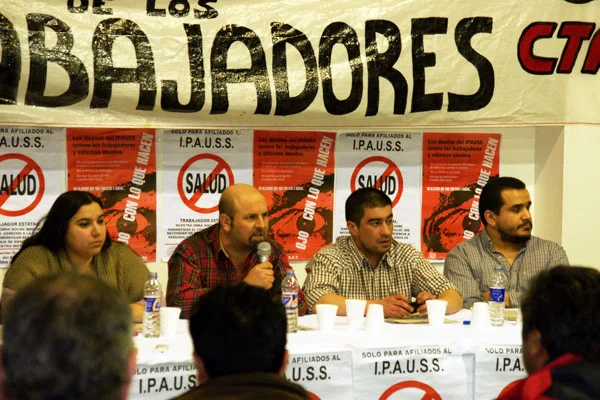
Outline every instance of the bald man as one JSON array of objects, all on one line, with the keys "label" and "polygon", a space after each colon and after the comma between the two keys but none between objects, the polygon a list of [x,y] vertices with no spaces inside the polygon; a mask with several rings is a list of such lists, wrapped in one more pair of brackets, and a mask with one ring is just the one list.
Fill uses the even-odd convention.
[{"label": "bald man", "polygon": [[[281,282],[287,270],[292,270],[282,246],[268,237],[268,208],[264,196],[252,186],[243,184],[236,184],[226,188],[219,201],[219,222],[191,236],[180,243],[168,261],[169,277],[167,288],[167,305],[181,308],[183,318],[189,318],[193,301],[208,290],[222,284],[234,285],[242,282],[268,290],[274,298],[281,299]],[[258,244],[264,241],[271,243],[272,251],[268,261],[260,263],[256,251]],[[303,295],[300,290],[298,297],[299,315],[305,315],[306,306]]]}]

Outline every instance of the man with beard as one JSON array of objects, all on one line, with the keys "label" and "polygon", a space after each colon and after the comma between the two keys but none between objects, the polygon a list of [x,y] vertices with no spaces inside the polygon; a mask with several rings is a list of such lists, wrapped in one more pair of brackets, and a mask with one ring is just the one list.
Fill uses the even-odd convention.
[{"label": "man with beard", "polygon": [[[226,188],[219,201],[219,222],[191,236],[180,243],[168,261],[169,276],[167,288],[167,306],[181,307],[183,317],[188,319],[193,301],[210,289],[220,284],[237,284],[242,282],[268,290],[276,298],[281,299],[281,282],[287,270],[292,269],[281,245],[268,237],[268,210],[266,200],[258,190],[251,186],[243,184],[236,184]],[[268,261],[260,262],[256,250],[260,242],[269,242],[272,250]],[[306,308],[301,290],[298,295],[298,306],[299,314],[304,315]]]},{"label": "man with beard", "polygon": [[[368,304],[382,304],[385,317],[405,317],[416,311],[426,312],[426,300],[437,298],[448,301],[447,314],[459,311],[462,306],[462,298],[453,285],[432,266],[418,251],[408,244],[396,242],[393,238],[393,219],[391,199],[382,191],[372,188],[361,188],[352,193],[348,198],[345,205],[346,222],[351,236],[338,237],[335,244],[328,246],[316,253],[306,266],[307,277],[303,288],[305,292],[309,308],[315,313],[317,304],[338,304],[338,315],[346,315],[345,299],[366,299]],[[412,305],[411,296],[417,299]]]},{"label": "man with beard", "polygon": [[569,265],[565,250],[556,243],[532,236],[532,218],[530,212],[532,201],[523,181],[510,177],[500,177],[490,180],[481,193],[478,212],[485,227],[479,235],[457,246],[448,253],[444,266],[444,275],[449,278],[463,295],[465,308],[469,308],[476,302],[489,300],[489,288],[493,285],[494,268],[503,268],[506,285],[505,306],[510,307],[520,307],[521,297],[526,290],[531,279],[539,272],[559,265]]}]

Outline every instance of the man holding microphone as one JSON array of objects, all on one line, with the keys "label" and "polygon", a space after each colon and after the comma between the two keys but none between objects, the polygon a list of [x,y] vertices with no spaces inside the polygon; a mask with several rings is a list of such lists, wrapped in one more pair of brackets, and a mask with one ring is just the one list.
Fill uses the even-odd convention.
[{"label": "man holding microphone", "polygon": [[[268,208],[264,196],[252,186],[244,184],[236,184],[226,188],[219,201],[219,222],[191,236],[180,243],[168,261],[169,277],[167,288],[167,306],[181,307],[183,317],[188,319],[193,301],[210,289],[221,284],[236,284],[242,282],[268,290],[274,297],[281,298],[281,283],[286,271],[291,268],[282,246],[268,237]],[[306,305],[301,290],[298,295],[298,307],[299,315],[305,315]]]}]

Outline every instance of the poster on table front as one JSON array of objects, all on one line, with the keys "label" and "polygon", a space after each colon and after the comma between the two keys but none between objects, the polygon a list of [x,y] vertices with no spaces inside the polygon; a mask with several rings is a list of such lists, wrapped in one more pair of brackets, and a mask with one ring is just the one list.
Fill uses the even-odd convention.
[{"label": "poster on table front", "polygon": [[302,353],[300,354],[290,353],[289,360],[285,373],[287,379],[292,382],[302,386],[307,390],[312,399],[345,400],[353,398],[352,385],[352,360],[351,351],[346,350],[321,353]]},{"label": "poster on table front", "polygon": [[484,228],[479,215],[479,199],[482,189],[491,178],[499,174],[501,134],[424,133],[423,142],[422,235],[421,251],[425,258],[432,260],[442,260],[450,250],[460,243],[473,237]]},{"label": "poster on table front", "polygon": [[457,346],[429,345],[421,346],[406,346],[400,347],[363,349],[353,352],[353,381],[354,399],[377,399],[381,400],[412,399],[451,400],[463,400],[469,398],[466,368],[462,353]]},{"label": "poster on table front", "polygon": [[154,129],[107,129],[67,128],[68,189],[87,191],[99,196],[103,204],[107,232],[112,239],[126,244],[147,262],[154,262],[156,258],[156,137]]},{"label": "poster on table front", "polygon": [[331,132],[263,131],[254,131],[254,184],[265,196],[269,209],[270,230],[275,240],[282,244],[290,260],[295,261],[305,261],[310,259],[314,253],[332,241],[333,209],[333,190],[335,158],[334,154],[336,134]]},{"label": "poster on table front", "polygon": [[521,345],[507,344],[509,345],[488,345],[480,346],[476,349],[475,356],[476,360],[475,377],[475,399],[495,399],[501,391],[513,381],[525,378],[527,374],[524,363]]},{"label": "poster on table front", "polygon": [[335,237],[350,234],[346,226],[345,211],[345,202],[349,195],[357,189],[365,187],[374,187],[383,191],[389,196],[392,202],[393,220],[394,224],[393,237],[400,242],[408,243],[419,249],[421,162],[421,133],[413,132],[370,132],[345,133],[338,135],[338,142],[336,149],[337,164],[336,169],[337,174],[335,196],[335,219],[334,231]]},{"label": "poster on table front", "polygon": [[229,186],[236,183],[252,184],[252,131],[220,129],[211,130],[189,129],[163,130],[159,145],[162,156],[160,194],[159,204],[161,209],[159,237],[160,249],[160,259],[166,262],[179,243],[193,234],[218,222],[218,205],[222,192]]},{"label": "poster on table front", "polygon": [[39,127],[18,127],[0,126],[0,268],[8,267],[12,257],[19,249],[23,241],[32,234],[38,221],[46,215],[54,201],[65,189],[64,171],[65,167],[65,136],[64,129]]}]

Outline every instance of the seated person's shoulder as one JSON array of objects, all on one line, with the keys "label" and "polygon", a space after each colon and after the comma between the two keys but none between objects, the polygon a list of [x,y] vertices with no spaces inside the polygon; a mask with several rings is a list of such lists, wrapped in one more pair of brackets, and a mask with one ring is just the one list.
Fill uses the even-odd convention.
[{"label": "seated person's shoulder", "polygon": [[20,290],[35,277],[41,276],[60,271],[58,262],[54,253],[44,246],[38,245],[31,246],[22,251],[19,255],[9,267],[4,276],[3,281],[3,286],[16,290]]},{"label": "seated person's shoulder", "polygon": [[12,269],[12,273],[25,267],[29,269],[34,268],[39,269],[50,264],[57,257],[54,253],[46,247],[42,245],[35,245],[27,248],[21,252],[11,265],[7,272],[7,275]]},{"label": "seated person's shoulder", "polygon": [[180,242],[175,251],[176,252],[180,252],[190,248],[194,248],[201,249],[211,245],[212,241],[208,233],[208,228],[197,232],[186,238]]},{"label": "seated person's shoulder", "polygon": [[116,254],[123,255],[128,255],[132,253],[136,254],[130,247],[120,242],[113,241],[110,246],[108,250]]},{"label": "seated person's shoulder", "polygon": [[339,237],[335,243],[332,243],[322,248],[315,253],[312,259],[317,259],[321,258],[326,259],[342,259],[351,255],[352,251],[349,240],[352,240],[348,237]]},{"label": "seated person's shoulder", "polygon": [[389,253],[392,259],[411,260],[411,261],[424,259],[424,258],[420,251],[410,244],[396,241],[395,240]]},{"label": "seated person's shoulder", "polygon": [[545,239],[535,236],[531,236],[530,241],[529,239],[530,244],[534,245],[537,247],[539,247],[554,250],[562,248],[562,246],[555,242],[550,240]]}]

